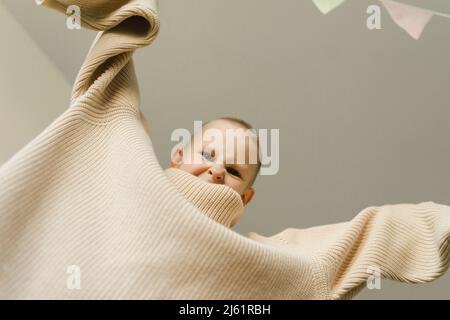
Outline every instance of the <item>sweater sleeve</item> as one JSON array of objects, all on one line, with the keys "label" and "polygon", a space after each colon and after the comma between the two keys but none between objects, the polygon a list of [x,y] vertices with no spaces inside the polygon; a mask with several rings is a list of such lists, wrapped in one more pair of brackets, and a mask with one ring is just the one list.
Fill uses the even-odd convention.
[{"label": "sweater sleeve", "polygon": [[317,297],[328,299],[350,299],[370,283],[379,278],[383,278],[410,283],[423,283],[432,281],[444,274],[449,265],[450,219],[450,207],[432,202],[423,202],[418,204],[400,204],[369,207],[360,212],[355,218],[348,222],[303,229],[289,228],[271,237],[264,237],[252,232],[248,235],[255,240],[283,248],[295,255],[301,255],[310,261],[315,272]]},{"label": "sweater sleeve", "polygon": [[156,37],[159,31],[159,20],[157,14],[157,0],[117,0],[113,1],[105,0],[43,0],[41,4],[66,14],[68,19],[73,19],[73,23],[79,23],[80,27],[99,31],[86,57],[74,83],[71,96],[71,107],[89,108],[91,113],[95,113],[94,121],[101,119],[101,115],[114,108],[128,108],[136,113],[140,113],[139,106],[140,102],[139,91],[133,64],[132,55],[136,49],[150,44]]}]

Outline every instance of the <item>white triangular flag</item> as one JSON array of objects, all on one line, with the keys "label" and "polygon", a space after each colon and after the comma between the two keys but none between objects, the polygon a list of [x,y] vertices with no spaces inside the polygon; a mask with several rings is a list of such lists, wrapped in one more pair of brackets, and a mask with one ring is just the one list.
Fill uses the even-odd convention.
[{"label": "white triangular flag", "polygon": [[313,0],[313,2],[320,11],[324,14],[326,14],[333,10],[344,2],[346,0]]},{"label": "white triangular flag", "polygon": [[386,9],[395,23],[403,29],[415,39],[418,40],[420,37],[424,29],[433,16],[433,12],[425,9],[412,6],[390,0],[380,0],[383,4]]}]

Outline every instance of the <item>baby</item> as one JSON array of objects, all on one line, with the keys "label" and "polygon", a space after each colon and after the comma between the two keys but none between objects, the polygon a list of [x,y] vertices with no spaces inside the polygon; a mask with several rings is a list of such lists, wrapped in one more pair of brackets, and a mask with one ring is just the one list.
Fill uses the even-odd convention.
[{"label": "baby", "polygon": [[223,117],[208,122],[203,125],[201,130],[194,133],[188,143],[175,149],[171,155],[170,167],[177,168],[190,173],[205,181],[212,183],[225,185],[235,190],[241,197],[244,207],[250,202],[255,193],[255,189],[252,187],[261,167],[260,158],[258,155],[259,147],[258,136],[251,131],[251,125],[240,119],[229,117]]}]

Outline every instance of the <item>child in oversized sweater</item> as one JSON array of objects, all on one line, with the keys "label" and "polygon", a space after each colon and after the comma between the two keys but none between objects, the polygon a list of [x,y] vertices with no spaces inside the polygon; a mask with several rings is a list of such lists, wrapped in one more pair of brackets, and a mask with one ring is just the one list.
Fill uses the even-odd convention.
[{"label": "child in oversized sweater", "polygon": [[[248,180],[240,181],[231,176],[235,171],[207,171],[217,165],[216,160],[210,153],[200,171],[185,167],[175,151],[171,168],[163,170],[157,160],[139,108],[139,92],[132,56],[136,49],[149,44],[156,38],[159,28],[156,2],[152,0],[45,0],[39,2],[65,14],[71,4],[80,7],[82,26],[100,31],[91,47],[75,81],[69,107],[51,125],[0,168],[0,298],[120,299],[329,299],[350,298],[366,285],[375,270],[382,277],[407,282],[420,283],[434,280],[445,272],[449,266],[450,206],[430,202],[376,206],[364,209],[349,222],[303,229],[287,229],[273,236],[265,236],[254,233],[243,236],[230,229],[253,196]],[[212,177],[224,179],[224,183],[208,183]],[[76,287],[67,285],[74,277],[80,281]],[[78,270],[78,276],[69,273]]]}]

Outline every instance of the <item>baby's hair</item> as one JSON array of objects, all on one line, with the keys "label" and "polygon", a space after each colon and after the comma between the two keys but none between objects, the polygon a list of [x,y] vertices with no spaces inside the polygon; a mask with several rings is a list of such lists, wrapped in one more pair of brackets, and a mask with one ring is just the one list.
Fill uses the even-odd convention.
[{"label": "baby's hair", "polygon": [[[251,130],[253,129],[253,126],[249,123],[239,118],[227,116],[223,116],[225,117],[216,118],[206,122],[202,124],[204,126],[209,123],[213,121],[220,120],[224,120],[228,121],[233,122],[237,124],[246,129]],[[259,151],[260,146],[259,145],[259,139],[258,135],[256,135],[257,147],[257,169],[255,174],[247,187],[251,187],[254,183],[260,171],[261,164],[260,160]]]}]

